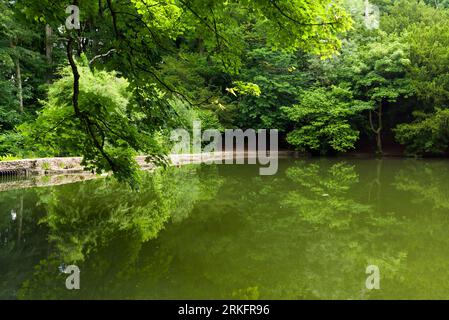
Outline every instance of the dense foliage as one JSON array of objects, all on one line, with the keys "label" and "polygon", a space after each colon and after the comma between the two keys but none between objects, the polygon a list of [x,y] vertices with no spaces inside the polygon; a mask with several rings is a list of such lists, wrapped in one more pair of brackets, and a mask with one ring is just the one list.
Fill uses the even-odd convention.
[{"label": "dense foliage", "polygon": [[[376,152],[380,155],[399,152],[401,143],[410,155],[447,155],[446,111],[449,106],[449,50],[449,10],[447,1],[393,0],[347,0],[343,1],[319,0],[268,0],[246,1],[174,0],[155,1],[81,0],[68,1],[0,0],[0,157],[84,156],[85,165],[97,171],[112,171],[122,180],[137,183],[135,155],[144,154],[158,161],[169,149],[170,130],[181,127],[191,128],[193,120],[201,120],[206,128],[279,129],[285,147],[320,154],[332,154],[354,150]],[[68,4],[80,7],[80,29],[67,30],[65,26]],[[380,20],[375,16],[374,5],[379,8]]]},{"label": "dense foliage", "polygon": [[299,97],[300,104],[287,107],[283,109],[289,118],[297,124],[298,128],[289,133],[286,140],[291,144],[303,150],[318,152],[322,154],[326,154],[333,151],[345,151],[352,148],[357,140],[359,132],[350,126],[348,119],[363,108],[357,107],[353,104],[352,94],[349,90],[335,87],[328,90],[321,88],[314,89],[307,91]]}]

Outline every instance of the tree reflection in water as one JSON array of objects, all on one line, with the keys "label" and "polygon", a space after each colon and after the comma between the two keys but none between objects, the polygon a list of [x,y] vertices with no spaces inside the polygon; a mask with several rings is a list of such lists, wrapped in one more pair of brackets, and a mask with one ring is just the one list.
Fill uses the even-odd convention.
[{"label": "tree reflection in water", "polygon": [[[447,173],[443,162],[430,162],[391,160],[336,160],[282,160],[279,175],[262,177],[257,175],[257,168],[249,166],[193,166],[169,169],[146,176],[140,192],[136,193],[111,180],[99,180],[63,186],[0,193],[0,263],[1,298],[120,298],[171,299],[176,298],[303,299],[436,298],[449,295],[447,241],[449,197]],[[60,262],[78,264],[81,269],[81,291],[69,291],[64,287],[66,275],[57,273]],[[381,290],[365,290],[366,267],[373,264],[379,266],[381,274]],[[11,220],[10,209],[19,210],[23,201],[22,224]]]}]

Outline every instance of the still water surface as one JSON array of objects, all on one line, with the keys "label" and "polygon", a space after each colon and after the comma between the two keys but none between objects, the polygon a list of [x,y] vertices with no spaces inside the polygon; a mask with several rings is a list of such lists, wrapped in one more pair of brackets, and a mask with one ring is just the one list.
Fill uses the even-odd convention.
[{"label": "still water surface", "polygon": [[[449,161],[395,160],[343,160],[339,159],[295,160],[281,160],[279,172],[276,176],[258,176],[258,167],[249,165],[191,166],[169,169],[146,175],[138,194],[111,180],[102,179],[59,186],[0,192],[0,299],[327,299],[449,298]],[[79,265],[81,272],[81,290],[67,291],[65,284],[66,275],[57,270],[62,263]],[[380,290],[366,290],[367,265],[378,265],[381,275]]]}]

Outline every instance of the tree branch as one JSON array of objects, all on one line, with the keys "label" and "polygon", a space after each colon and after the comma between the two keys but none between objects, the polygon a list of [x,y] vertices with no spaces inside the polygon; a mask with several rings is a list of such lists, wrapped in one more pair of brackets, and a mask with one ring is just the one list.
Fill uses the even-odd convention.
[{"label": "tree branch", "polygon": [[67,55],[72,71],[74,77],[73,90],[72,103],[75,113],[75,114],[80,121],[85,124],[87,130],[95,147],[100,153],[103,157],[108,163],[113,172],[116,172],[118,168],[110,157],[105,151],[103,147],[98,141],[93,130],[91,121],[87,115],[80,111],[78,102],[79,94],[79,85],[80,75],[75,61],[73,57],[73,37],[69,36],[67,47]]},{"label": "tree branch", "polygon": [[89,61],[89,66],[90,66],[98,59],[106,57],[112,53],[117,51],[115,50],[117,49],[110,49],[107,53],[98,55],[93,58],[93,59]]},{"label": "tree branch", "polygon": [[114,31],[115,33],[116,39],[119,39],[119,33],[117,25],[117,19],[115,10],[113,8],[111,0],[107,0],[107,5],[111,13],[113,24]]}]

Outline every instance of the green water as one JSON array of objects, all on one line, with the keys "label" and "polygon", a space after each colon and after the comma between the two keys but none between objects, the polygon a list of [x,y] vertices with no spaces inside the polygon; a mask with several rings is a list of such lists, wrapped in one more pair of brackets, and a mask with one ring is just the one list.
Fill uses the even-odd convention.
[{"label": "green water", "polygon": [[[169,169],[145,176],[139,193],[133,192],[111,180],[102,179],[60,186],[0,192],[0,299],[241,299],[334,299],[449,298],[449,161],[395,160],[282,160],[277,176],[258,176],[258,166],[241,165],[195,166]],[[81,290],[70,291],[64,286],[67,275],[59,272],[58,267],[61,263],[78,265],[81,271]],[[380,290],[368,290],[365,285],[367,265],[378,265],[380,272]],[[11,210],[17,213],[12,220]]]}]

